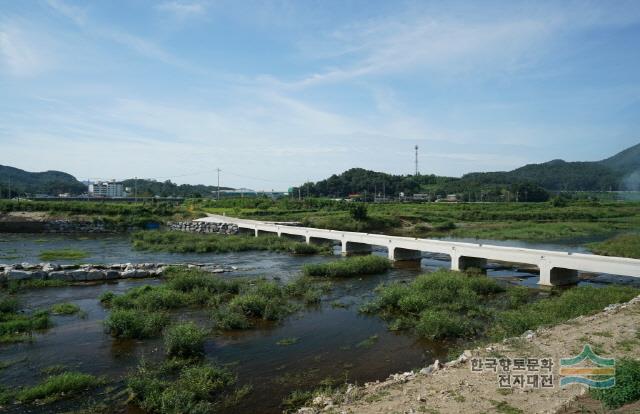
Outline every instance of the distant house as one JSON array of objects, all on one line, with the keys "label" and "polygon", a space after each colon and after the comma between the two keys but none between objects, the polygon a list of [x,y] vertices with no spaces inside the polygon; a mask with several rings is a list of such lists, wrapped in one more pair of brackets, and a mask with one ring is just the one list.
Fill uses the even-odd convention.
[{"label": "distant house", "polygon": [[110,181],[100,181],[93,183],[89,184],[89,188],[88,191],[90,196],[95,197],[102,197],[117,198],[126,197],[127,195],[123,184],[115,181],[114,179]]},{"label": "distant house", "polygon": [[459,200],[457,195],[455,194],[450,194],[443,198],[439,198],[435,201],[438,202],[458,202]]}]

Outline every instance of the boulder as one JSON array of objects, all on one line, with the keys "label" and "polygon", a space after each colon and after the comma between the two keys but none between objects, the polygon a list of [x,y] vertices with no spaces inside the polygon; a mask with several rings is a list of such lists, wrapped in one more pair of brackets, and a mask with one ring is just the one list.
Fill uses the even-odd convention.
[{"label": "boulder", "polygon": [[7,280],[11,281],[14,280],[27,280],[32,278],[34,272],[23,270],[10,269],[6,274]]},{"label": "boulder", "polygon": [[106,272],[105,272],[101,270],[94,269],[88,271],[85,279],[89,281],[102,280],[106,278]]}]

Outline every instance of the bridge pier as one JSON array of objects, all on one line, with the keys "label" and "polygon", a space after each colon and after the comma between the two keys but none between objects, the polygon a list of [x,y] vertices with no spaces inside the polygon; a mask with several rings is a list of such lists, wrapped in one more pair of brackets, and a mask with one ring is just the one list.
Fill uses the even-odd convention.
[{"label": "bridge pier", "polygon": [[342,241],[342,255],[346,255],[362,253],[371,253],[372,249],[372,245],[368,244],[353,242]]},{"label": "bridge pier", "polygon": [[417,261],[419,262],[422,258],[422,252],[418,250],[413,250],[401,248],[397,248],[389,247],[388,250],[388,254],[389,260],[396,261]]},{"label": "bridge pier", "polygon": [[451,255],[451,270],[458,271],[464,271],[470,268],[476,268],[486,272],[485,267],[487,263],[487,259],[465,256]]},{"label": "bridge pier", "polygon": [[571,269],[552,267],[548,265],[540,265],[540,272],[539,285],[546,286],[555,286],[576,284],[578,281],[578,271]]}]

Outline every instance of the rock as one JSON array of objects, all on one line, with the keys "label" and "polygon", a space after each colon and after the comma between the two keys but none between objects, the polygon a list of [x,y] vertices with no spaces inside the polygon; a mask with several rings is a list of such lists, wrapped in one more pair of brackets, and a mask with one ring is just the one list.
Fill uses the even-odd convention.
[{"label": "rock", "polygon": [[536,335],[534,331],[530,330],[527,330],[523,335],[527,340],[531,340],[535,338]]},{"label": "rock", "polygon": [[53,271],[55,272],[50,272],[47,277],[51,280],[59,280],[68,281],[73,280],[73,279],[72,275],[68,272],[62,271]]},{"label": "rock", "polygon": [[93,269],[95,270],[90,270],[87,272],[86,279],[88,281],[92,281],[101,280],[105,279],[106,275],[106,272],[99,270]]},{"label": "rock", "polygon": [[69,273],[74,281],[86,281],[87,279],[87,272],[83,270],[74,270],[70,272]]},{"label": "rock", "polygon": [[33,274],[33,272],[25,270],[21,270],[11,269],[7,272],[6,271],[6,276],[7,280],[11,281],[12,280],[27,280],[32,278]]},{"label": "rock", "polygon": [[105,272],[105,278],[106,280],[110,280],[119,279],[121,276],[120,272],[116,270],[108,270],[106,271]]},{"label": "rock", "polygon": [[426,402],[427,400],[426,396],[422,395],[418,395],[417,400],[419,402]]},{"label": "rock", "polygon": [[333,405],[333,400],[329,397],[322,395],[315,397],[312,402],[313,406],[324,407],[322,408]]}]

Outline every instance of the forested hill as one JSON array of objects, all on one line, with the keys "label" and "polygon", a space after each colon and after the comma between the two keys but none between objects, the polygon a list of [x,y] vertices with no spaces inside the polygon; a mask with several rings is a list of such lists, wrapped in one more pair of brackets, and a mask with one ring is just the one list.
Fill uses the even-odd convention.
[{"label": "forested hill", "polygon": [[13,167],[0,165],[0,197],[8,197],[10,188],[12,198],[13,197],[27,193],[32,194],[41,194],[56,195],[62,193],[66,193],[79,194],[86,191],[86,186],[71,175],[60,171],[29,172]]},{"label": "forested hill", "polygon": [[[160,181],[145,179],[129,179],[122,181],[125,187],[136,189],[136,194],[141,197],[149,197],[154,196],[167,197],[171,196],[182,197],[212,197],[216,192],[218,188],[216,186],[198,185],[183,184],[179,185],[168,180],[164,181]],[[228,190],[233,188],[225,187],[220,187],[220,190]]]},{"label": "forested hill", "polygon": [[[81,195],[87,192],[87,185],[79,181],[72,175],[58,171],[30,172],[12,167],[0,165],[0,198],[7,198],[10,190],[12,198],[26,195],[33,196],[38,194],[56,196],[62,193],[68,193],[72,195]],[[159,181],[144,179],[129,179],[122,181],[125,187],[137,188],[137,195],[141,197],[161,196],[190,197],[212,197],[218,187],[212,186],[183,184],[179,185],[169,181]],[[221,190],[230,189],[229,187],[220,187]]]},{"label": "forested hill", "polygon": [[604,160],[591,162],[568,162],[561,160],[555,160],[539,164],[530,164],[508,172],[468,173],[459,178],[430,175],[392,175],[358,168],[354,168],[315,183],[307,183],[301,187],[301,192],[322,196],[344,197],[353,193],[383,194],[395,196],[402,192],[406,194],[427,193],[442,195],[450,193],[465,194],[472,199],[479,196],[482,200],[482,194],[491,194],[493,200],[499,196],[511,197],[511,194],[526,193],[529,197],[533,194],[540,198],[546,198],[541,189],[552,191],[597,191],[620,190],[640,190],[640,143]]}]

